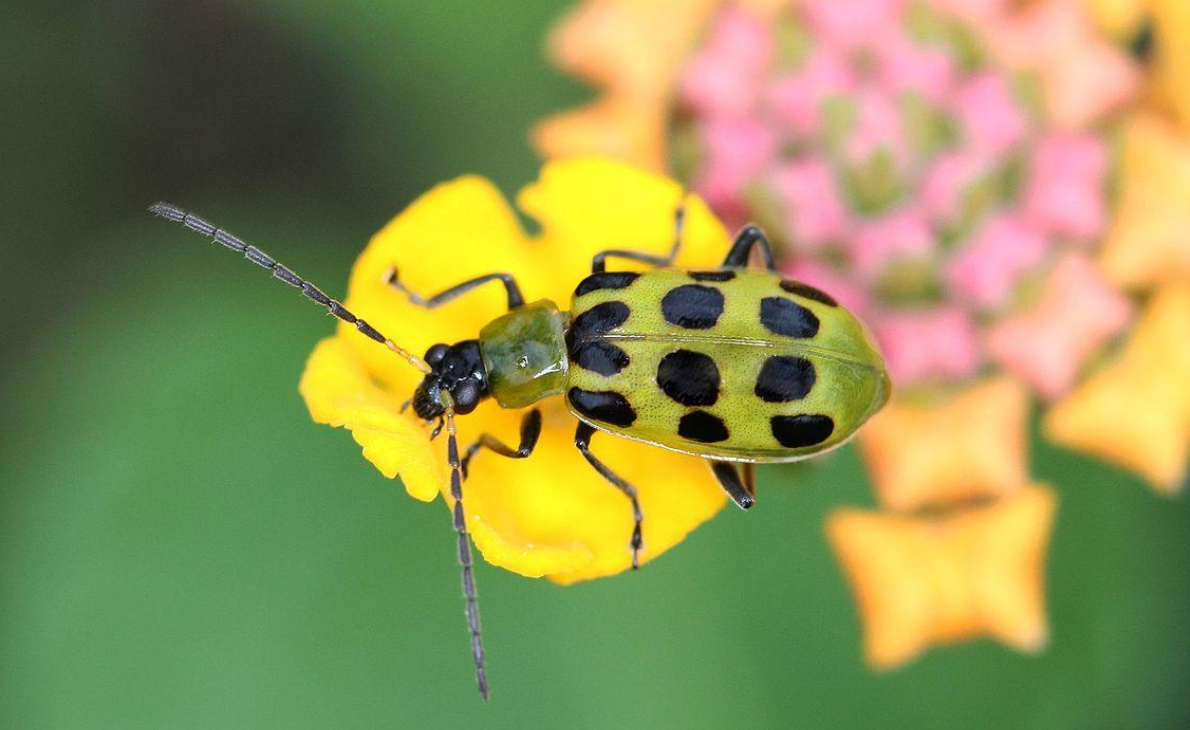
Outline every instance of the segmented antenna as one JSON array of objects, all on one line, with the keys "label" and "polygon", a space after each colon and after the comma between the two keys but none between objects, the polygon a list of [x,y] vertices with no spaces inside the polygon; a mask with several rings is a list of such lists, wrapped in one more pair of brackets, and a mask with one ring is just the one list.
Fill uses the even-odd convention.
[{"label": "segmented antenna", "polygon": [[473,566],[470,540],[463,509],[462,470],[458,446],[453,407],[449,393],[444,392],[446,428],[448,435],[448,460],[451,471],[451,496],[454,501],[453,514],[453,523],[458,542],[458,561],[462,570],[462,586],[465,599],[465,612],[469,630],[479,692],[486,701],[489,697],[489,687],[487,682],[480,616]]},{"label": "segmented antenna", "polygon": [[234,235],[209,223],[200,217],[167,203],[159,202],[148,208],[151,213],[195,231],[228,248],[243,254],[247,260],[271,271],[274,277],[300,290],[307,298],[324,307],[335,317],[354,326],[362,334],[383,345],[423,373],[428,374],[433,370],[421,358],[403,349],[378,331],[374,327],[345,308],[340,302],[327,296],[313,284],[305,280],[261,250],[246,243]]}]

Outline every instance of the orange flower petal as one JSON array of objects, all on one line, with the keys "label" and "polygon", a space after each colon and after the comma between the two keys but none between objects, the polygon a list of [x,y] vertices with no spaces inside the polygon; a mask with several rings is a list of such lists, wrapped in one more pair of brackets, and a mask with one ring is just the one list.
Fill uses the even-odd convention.
[{"label": "orange flower petal", "polygon": [[666,125],[669,104],[677,71],[718,0],[585,0],[552,31],[549,42],[550,57],[562,68],[602,88],[603,99],[590,107],[548,118],[533,131],[533,142],[544,155],[556,159],[578,155],[603,154],[657,171],[666,168]]},{"label": "orange flower petal", "polygon": [[1024,387],[1009,377],[988,380],[934,405],[910,404],[898,396],[859,433],[859,448],[871,474],[878,497],[885,506],[895,510],[911,510],[922,506],[959,502],[981,496],[1007,494],[1019,488],[1027,479],[1025,459],[1028,400]]},{"label": "orange flower petal", "polygon": [[1155,296],[1119,358],[1051,409],[1044,422],[1044,431],[1052,441],[1095,455],[1141,474],[1159,491],[1172,494],[1184,488],[1190,446],[1190,284],[1170,284]]},{"label": "orange flower petal", "polygon": [[1190,86],[1186,83],[1190,75],[1190,44],[1186,43],[1190,35],[1190,4],[1182,0],[1147,0],[1148,9],[1153,22],[1155,37],[1155,56],[1153,60],[1153,88],[1157,101],[1175,114],[1183,130],[1190,130]]},{"label": "orange flower petal", "polygon": [[536,125],[531,132],[531,141],[535,148],[548,159],[563,159],[594,154],[639,165],[647,169],[662,170],[666,167],[665,150],[662,134],[664,112],[660,104],[637,105],[618,97],[610,96],[586,106],[554,115]]},{"label": "orange flower petal", "polygon": [[1172,125],[1152,114],[1142,113],[1134,116],[1126,125],[1122,147],[1121,193],[1112,227],[1103,249],[1101,263],[1109,278],[1120,286],[1131,288],[1145,288],[1170,280],[1190,277],[1190,140]]},{"label": "orange flower petal", "polygon": [[876,668],[891,668],[911,660],[930,645],[959,641],[988,634],[1021,651],[1036,652],[1047,644],[1048,632],[1044,604],[1044,563],[1057,497],[1047,488],[1031,487],[990,506],[964,510],[943,517],[910,517],[849,510],[836,511],[828,520],[827,533],[856,595],[864,628],[865,657]]},{"label": "orange flower petal", "polygon": [[1134,34],[1142,21],[1145,10],[1145,0],[1085,0],[1087,6],[1098,27],[1114,38],[1124,39]]}]

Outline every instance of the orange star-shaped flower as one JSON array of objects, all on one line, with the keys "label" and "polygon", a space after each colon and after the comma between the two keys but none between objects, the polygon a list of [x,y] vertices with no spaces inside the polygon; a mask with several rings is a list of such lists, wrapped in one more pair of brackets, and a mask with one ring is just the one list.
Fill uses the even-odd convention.
[{"label": "orange star-shaped flower", "polygon": [[934,404],[916,404],[898,396],[860,432],[859,447],[870,472],[880,501],[893,510],[911,510],[923,506],[965,501],[975,497],[1011,493],[1026,482],[1026,421],[1029,401],[1024,387],[1011,378],[1001,377],[985,381]]},{"label": "orange star-shaped flower", "polygon": [[1141,474],[1158,490],[1169,494],[1183,489],[1190,455],[1190,283],[1171,284],[1157,293],[1118,359],[1077,389],[1050,411],[1044,422],[1045,433],[1055,442],[1098,456]]},{"label": "orange star-shaped flower", "polygon": [[1152,86],[1157,102],[1176,116],[1182,129],[1190,131],[1190,84],[1186,83],[1190,75],[1190,45],[1186,42],[1190,34],[1190,4],[1183,0],[1147,0],[1145,4],[1151,18],[1155,39],[1152,77]]},{"label": "orange star-shaped flower", "polygon": [[549,41],[550,54],[560,67],[602,88],[602,97],[588,106],[557,115],[538,124],[533,133],[534,144],[548,157],[560,159],[576,155],[599,154],[658,170],[666,168],[665,132],[673,81],[685,57],[685,50],[694,40],[718,0],[588,0],[571,12],[552,32]]},{"label": "orange star-shaped flower", "polygon": [[1126,126],[1122,147],[1121,193],[1117,211],[1101,257],[1102,266],[1113,282],[1128,288],[1146,288],[1163,281],[1190,277],[1190,140],[1172,124],[1150,113],[1133,115]]},{"label": "orange star-shaped flower", "polygon": [[866,659],[876,668],[891,668],[912,659],[931,644],[954,642],[982,635],[990,635],[1021,651],[1034,652],[1046,646],[1048,632],[1044,604],[1044,564],[1057,498],[1050,489],[1031,487],[989,506],[965,509],[942,517],[911,517],[850,510],[838,510],[828,519],[827,534],[856,594],[864,629]]}]

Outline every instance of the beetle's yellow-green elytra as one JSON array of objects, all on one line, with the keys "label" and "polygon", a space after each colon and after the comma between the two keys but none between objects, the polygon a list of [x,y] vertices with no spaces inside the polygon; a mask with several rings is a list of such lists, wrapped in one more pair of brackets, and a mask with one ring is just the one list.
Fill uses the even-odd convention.
[{"label": "beetle's yellow-green elytra", "polygon": [[659,269],[643,273],[623,272],[594,274],[578,285],[573,300],[567,342],[571,368],[567,380],[567,402],[576,416],[601,429],[677,451],[729,460],[757,462],[793,461],[834,447],[846,441],[888,398],[890,387],[882,359],[862,324],[826,294],[768,271],[737,269],[694,271]]}]

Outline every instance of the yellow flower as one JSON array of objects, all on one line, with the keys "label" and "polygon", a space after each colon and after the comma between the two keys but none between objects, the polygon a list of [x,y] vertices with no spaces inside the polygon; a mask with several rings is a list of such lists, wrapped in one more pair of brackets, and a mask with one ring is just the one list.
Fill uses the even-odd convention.
[{"label": "yellow flower", "polygon": [[1118,359],[1082,385],[1049,413],[1043,424],[1050,439],[1076,449],[1088,451],[1144,475],[1156,489],[1168,494],[1180,491],[1185,484],[1190,445],[1190,284],[1173,284],[1158,292]]},{"label": "yellow flower", "polygon": [[931,644],[953,642],[981,635],[990,635],[1021,651],[1034,652],[1046,646],[1048,633],[1044,604],[1044,562],[1056,504],[1054,493],[1046,488],[1032,487],[989,506],[973,508],[938,517],[910,517],[840,509],[828,519],[827,533],[856,593],[865,632],[864,645],[869,664],[886,669],[907,662]]},{"label": "yellow flower", "polygon": [[[436,342],[451,343],[475,337],[485,323],[506,311],[504,292],[497,286],[486,287],[433,311],[417,308],[382,279],[387,268],[397,266],[404,286],[427,296],[473,276],[496,272],[514,273],[528,301],[547,297],[566,310],[574,285],[589,272],[592,254],[611,245],[663,253],[672,242],[672,215],[683,196],[680,187],[672,181],[612,163],[580,160],[546,165],[539,180],[517,196],[520,209],[541,224],[538,236],[525,233],[513,210],[489,181],[468,176],[433,188],[374,236],[352,270],[345,305],[410,351],[420,353]],[[633,526],[630,503],[585,462],[573,444],[576,422],[558,397],[542,402],[544,429],[536,450],[528,460],[513,460],[482,452],[474,459],[464,489],[466,518],[477,547],[489,562],[526,576],[546,576],[560,584],[617,573],[630,566],[629,540]],[[349,429],[367,457],[386,477],[401,477],[410,496],[429,502],[440,491],[449,502],[444,438],[432,444],[427,430],[412,413],[399,412],[422,375],[345,324],[336,335],[320,343],[310,357],[299,388],[315,421]],[[591,450],[637,487],[645,517],[646,560],[664,552],[723,506],[724,495],[702,460],[599,434]],[[729,243],[726,231],[696,196],[686,196],[687,222],[679,264],[693,267],[717,265]],[[485,431],[515,444],[521,416],[488,402],[458,421],[462,448]]]},{"label": "yellow flower", "polygon": [[1028,403],[1026,390],[1014,379],[1003,377],[987,380],[935,403],[915,404],[896,397],[859,435],[859,447],[881,502],[891,509],[902,511],[965,501],[978,497],[1008,495],[1026,483],[1026,426]]}]

